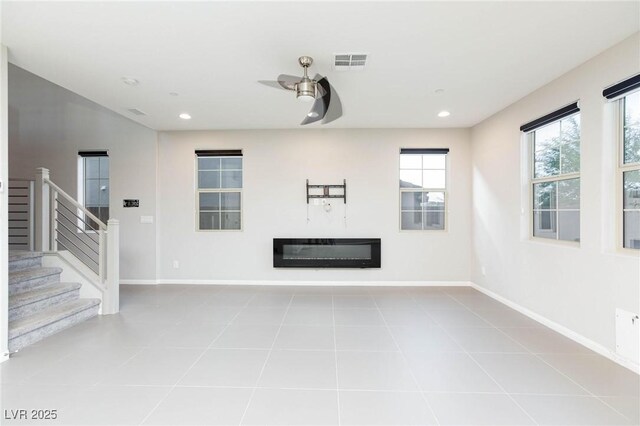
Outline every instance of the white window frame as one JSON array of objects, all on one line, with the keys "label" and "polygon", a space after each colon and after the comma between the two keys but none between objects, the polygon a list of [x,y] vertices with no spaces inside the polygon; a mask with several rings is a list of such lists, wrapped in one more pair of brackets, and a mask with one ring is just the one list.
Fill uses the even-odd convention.
[{"label": "white window frame", "polygon": [[[399,231],[403,233],[406,232],[411,233],[420,232],[443,233],[447,233],[449,229],[449,160],[449,153],[445,154],[433,154],[436,155],[445,155],[445,188],[399,188],[398,209],[398,223]],[[443,218],[444,222],[444,227],[441,229],[424,229],[424,223],[422,229],[402,229],[402,215],[403,211],[402,206],[402,194],[406,192],[410,193],[413,192],[435,192],[444,193],[444,203],[445,205]],[[402,153],[399,153],[398,160],[398,177],[397,181],[399,186],[399,180],[400,171],[403,170],[400,165]],[[434,212],[438,212],[440,210],[434,210]],[[425,156],[430,154],[421,154]],[[403,154],[407,156],[411,154]],[[420,169],[423,170],[430,170],[428,169]]]},{"label": "white window frame", "polygon": [[[581,178],[582,162],[582,120],[580,123],[580,171],[537,178],[535,176],[535,132],[544,126],[539,127],[526,133],[526,137],[528,146],[528,200],[529,210],[528,233],[530,240],[538,242],[546,242],[556,244],[565,244],[575,246],[579,246],[582,239],[582,182]],[[559,182],[572,179],[578,179],[580,184],[580,207],[578,210],[581,229],[579,241],[564,240],[559,238],[560,234],[557,222],[557,214],[561,211],[575,211],[575,209],[560,209],[558,203],[558,194],[557,185]],[[549,183],[556,182],[556,208],[547,210],[541,209],[535,209],[535,192],[534,188],[536,184]],[[535,211],[541,212],[544,211],[556,211],[556,238],[547,238],[535,235]],[[580,111],[545,124],[546,126],[576,115],[581,115]],[[560,151],[559,166],[559,170],[562,170],[562,151]],[[563,128],[560,128],[561,133]]]},{"label": "white window frame", "polygon": [[[242,232],[244,229],[244,214],[243,216],[244,206],[243,192],[244,186],[244,159],[243,155],[233,156],[217,156],[213,155],[209,156],[203,156],[199,157],[195,154],[195,177],[194,181],[195,185],[195,223],[194,223],[196,232]],[[225,212],[234,213],[240,213],[240,229],[200,229],[200,193],[226,193],[240,193],[240,210],[228,210]],[[199,188],[199,177],[198,172],[200,172],[198,158],[238,158],[242,159],[242,169],[224,169],[227,171],[242,171],[241,188]],[[224,212],[220,211],[220,215]]]},{"label": "white window frame", "polygon": [[[625,94],[613,102],[616,102],[615,113],[617,155],[616,192],[617,207],[616,209],[617,225],[616,229],[618,249],[624,253],[635,254],[639,253],[640,249],[636,249],[624,246],[625,239],[624,228],[624,173],[632,171],[640,171],[640,162],[625,164],[624,161],[625,136],[624,109],[624,103],[627,96],[640,92],[640,90],[635,90]],[[626,209],[629,210],[637,210],[635,209]]]},{"label": "white window frame", "polygon": [[[85,204],[85,192],[86,180],[85,159],[86,157],[79,154],[78,153],[77,166],[78,173],[77,174],[77,200],[85,209],[89,209]],[[78,229],[76,233],[97,233],[98,229],[95,230],[88,228],[86,223],[90,220],[82,210],[78,209],[77,213],[78,217],[77,224]],[[108,179],[109,185],[109,198],[108,203],[109,213],[109,217],[111,217],[111,176],[110,172],[111,168],[111,160],[108,154],[104,156],[109,158],[109,175]],[[96,217],[100,218],[97,214]]]}]

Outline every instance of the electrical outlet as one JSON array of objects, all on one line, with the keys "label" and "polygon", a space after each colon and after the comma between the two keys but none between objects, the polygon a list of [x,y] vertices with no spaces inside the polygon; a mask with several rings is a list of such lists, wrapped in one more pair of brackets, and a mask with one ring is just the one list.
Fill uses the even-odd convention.
[{"label": "electrical outlet", "polygon": [[481,272],[482,276],[486,276],[486,268],[485,266],[481,266]]},{"label": "electrical outlet", "polygon": [[175,269],[179,269],[180,265],[178,260],[174,260],[173,263],[173,268]]}]

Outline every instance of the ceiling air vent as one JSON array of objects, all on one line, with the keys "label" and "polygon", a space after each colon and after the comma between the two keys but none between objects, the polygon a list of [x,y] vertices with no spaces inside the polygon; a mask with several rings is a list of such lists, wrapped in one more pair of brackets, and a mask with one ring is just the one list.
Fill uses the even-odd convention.
[{"label": "ceiling air vent", "polygon": [[130,108],[132,109],[128,109],[129,112],[135,115],[139,116],[143,116],[147,115],[147,114],[143,112],[138,109],[134,108]]},{"label": "ceiling air vent", "polygon": [[355,70],[363,70],[365,66],[367,58],[367,54],[363,54],[361,53],[357,54],[351,53],[353,54],[334,54],[334,69],[342,71]]}]

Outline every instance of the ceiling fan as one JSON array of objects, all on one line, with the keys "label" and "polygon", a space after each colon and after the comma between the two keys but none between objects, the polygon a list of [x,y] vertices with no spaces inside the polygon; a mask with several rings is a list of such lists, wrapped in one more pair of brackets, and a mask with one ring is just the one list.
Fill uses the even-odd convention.
[{"label": "ceiling fan", "polygon": [[277,81],[258,81],[261,83],[275,88],[288,90],[296,92],[296,98],[302,101],[314,101],[311,109],[300,125],[304,125],[320,121],[324,124],[334,121],[342,115],[342,108],[340,100],[337,94],[326,77],[323,77],[318,74],[312,79],[308,77],[308,68],[313,64],[313,58],[306,56],[301,56],[298,61],[304,72],[303,76],[299,77],[283,74],[279,75]]}]

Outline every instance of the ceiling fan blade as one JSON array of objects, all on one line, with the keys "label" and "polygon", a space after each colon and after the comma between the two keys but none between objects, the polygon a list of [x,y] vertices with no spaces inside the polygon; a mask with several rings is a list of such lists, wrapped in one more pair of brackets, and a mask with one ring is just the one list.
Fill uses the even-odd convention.
[{"label": "ceiling fan blade", "polygon": [[277,81],[263,80],[259,80],[258,82],[267,86],[279,89],[291,90],[295,90],[295,84],[300,81],[300,77],[288,75],[281,74]]},{"label": "ceiling fan blade", "polygon": [[330,84],[325,77],[326,84],[329,88],[331,95],[329,104],[325,115],[323,120],[323,124],[326,124],[336,120],[343,115],[343,111],[341,101],[339,96],[334,87]]},{"label": "ceiling fan blade", "polygon": [[316,122],[322,120],[326,113],[326,107],[324,102],[322,98],[317,98],[314,103],[311,109],[305,118],[301,123],[301,125],[304,125]]},{"label": "ceiling fan blade", "polygon": [[327,79],[319,74],[315,74],[314,80],[316,83],[316,88],[318,96],[323,96],[331,91],[331,89],[330,85],[327,85],[328,81]]},{"label": "ceiling fan blade", "polygon": [[282,85],[277,81],[259,80],[258,83],[274,88],[279,89],[284,89]]},{"label": "ceiling fan blade", "polygon": [[278,82],[282,88],[289,90],[295,90],[295,84],[296,84],[301,81],[301,77],[288,75],[284,74],[282,74],[278,76]]},{"label": "ceiling fan blade", "polygon": [[327,79],[322,77],[318,79],[319,75],[316,76],[317,86],[317,90],[319,95],[316,99],[311,109],[306,118],[302,121],[301,126],[322,120],[325,116],[329,107],[331,99],[331,89]]}]

